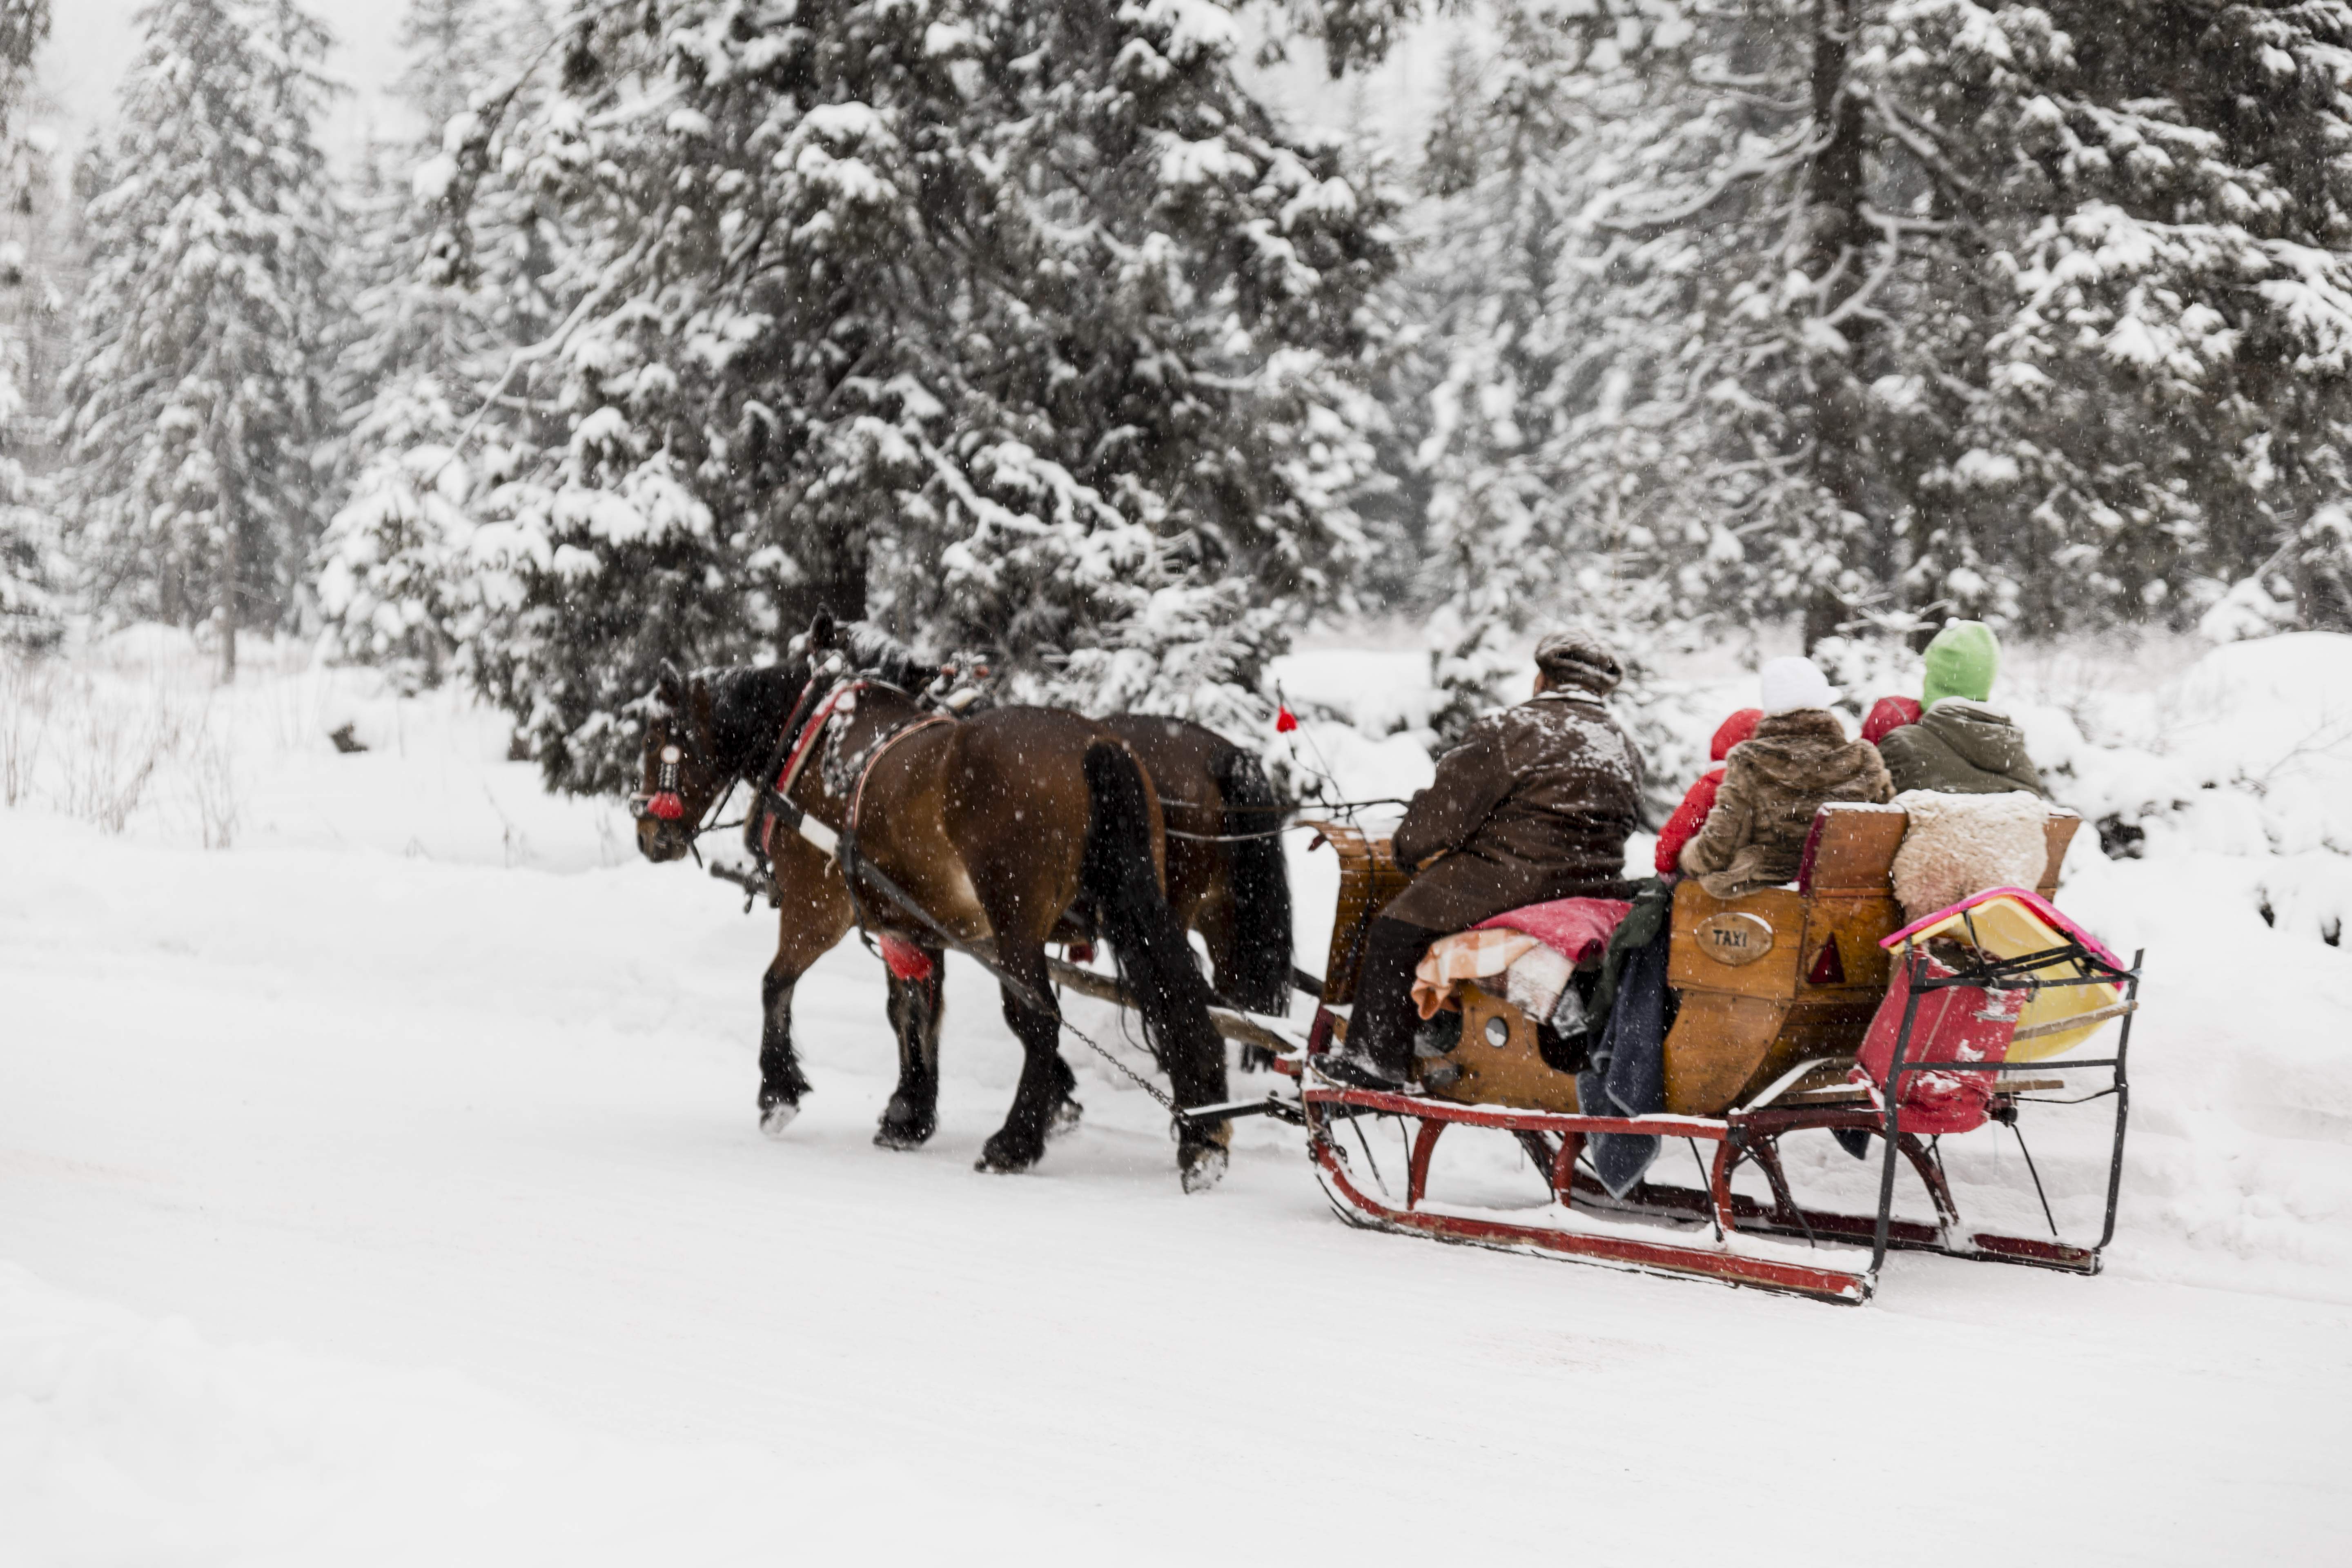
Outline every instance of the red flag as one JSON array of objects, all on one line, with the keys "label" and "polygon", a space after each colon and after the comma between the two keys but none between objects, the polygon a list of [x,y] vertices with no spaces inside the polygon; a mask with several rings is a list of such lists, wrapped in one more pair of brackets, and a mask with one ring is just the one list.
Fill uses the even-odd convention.
[{"label": "red flag", "polygon": [[1299,725],[1297,718],[1285,703],[1278,706],[1278,712],[1275,726],[1277,733],[1286,733],[1296,731]]}]

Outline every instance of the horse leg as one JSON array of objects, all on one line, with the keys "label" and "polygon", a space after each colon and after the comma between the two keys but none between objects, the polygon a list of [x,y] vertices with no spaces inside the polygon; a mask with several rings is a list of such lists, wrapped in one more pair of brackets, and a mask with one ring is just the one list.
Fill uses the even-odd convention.
[{"label": "horse leg", "polygon": [[[1230,893],[1202,900],[1189,925],[1200,934],[1210,956],[1220,999],[1239,1009],[1251,1010],[1251,1004],[1234,994],[1234,978],[1239,972],[1240,936]],[[1261,1072],[1274,1069],[1276,1053],[1262,1045],[1244,1044],[1239,1047],[1237,1066],[1243,1072]]]},{"label": "horse leg", "polygon": [[827,861],[812,847],[798,838],[779,839],[773,870],[780,893],[778,949],[761,981],[762,1016],[758,1102],[761,1131],[779,1137],[798,1114],[800,1100],[812,1088],[800,1068],[792,1035],[792,1004],[798,979],[850,929],[855,913],[838,877],[826,875]]},{"label": "horse leg", "polygon": [[[1153,868],[1150,830],[1157,811],[1141,772],[1124,748],[1098,742],[1085,755],[1091,805],[1080,883],[1119,962],[1179,1108],[1220,1104],[1227,1096],[1224,1047],[1209,1019],[1212,993],[1197,966],[1187,938],[1167,902]],[[1178,1122],[1178,1163],[1184,1190],[1196,1193],[1215,1184],[1226,1169],[1232,1124],[1182,1116]]]},{"label": "horse leg", "polygon": [[[1223,1102],[1229,1095],[1222,1041],[1212,1035],[1206,1048],[1172,1039],[1163,1060],[1177,1103],[1187,1108]],[[1202,1192],[1218,1184],[1227,1170],[1233,1127],[1226,1120],[1204,1124],[1187,1119],[1178,1124],[1178,1162],[1181,1184],[1187,1193]]]},{"label": "horse leg", "polygon": [[760,1056],[761,1083],[758,1098],[761,1130],[770,1137],[780,1136],[798,1114],[800,1100],[811,1088],[798,1063],[792,1038],[792,1002],[799,973],[782,972],[772,963],[761,981],[762,1025]]},{"label": "horse leg", "polygon": [[899,1079],[873,1141],[877,1146],[903,1150],[916,1149],[930,1138],[937,1126],[938,1055],[944,1001],[944,952],[926,948],[932,970],[923,979],[902,981],[893,974],[888,982],[888,1014],[897,1036],[899,1054]]},{"label": "horse leg", "polygon": [[1076,1080],[1074,1072],[1057,1049],[1053,1059],[1052,1068],[1056,1099],[1045,1130],[1047,1140],[1053,1140],[1076,1129],[1082,1119],[1084,1108],[1076,1097]]},{"label": "horse leg", "polygon": [[[1023,1045],[1025,1061],[1005,1123],[988,1140],[976,1168],[1006,1173],[1025,1170],[1042,1157],[1047,1131],[1075,1079],[1058,1053],[1059,1019],[1053,1012],[1034,1010],[1009,985],[1003,988],[1003,1005],[1005,1020]],[[1042,942],[1008,942],[1000,936],[997,956],[1006,973],[1041,996],[1051,995]]]}]

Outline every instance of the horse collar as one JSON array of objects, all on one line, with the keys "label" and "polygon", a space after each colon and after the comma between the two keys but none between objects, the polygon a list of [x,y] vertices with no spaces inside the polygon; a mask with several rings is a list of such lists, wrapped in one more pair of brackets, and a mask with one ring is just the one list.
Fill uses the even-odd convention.
[{"label": "horse collar", "polygon": [[862,680],[852,680],[838,683],[815,708],[794,742],[786,765],[776,780],[774,787],[779,798],[787,800],[814,748],[816,738],[845,700],[854,711],[856,694],[872,683]]}]

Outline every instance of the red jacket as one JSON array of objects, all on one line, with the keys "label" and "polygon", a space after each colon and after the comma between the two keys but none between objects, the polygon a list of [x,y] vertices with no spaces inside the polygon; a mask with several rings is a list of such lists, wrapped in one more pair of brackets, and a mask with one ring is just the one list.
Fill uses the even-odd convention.
[{"label": "red jacket", "polygon": [[1738,710],[1721,724],[1711,740],[1711,758],[1717,765],[1706,772],[1693,785],[1661,830],[1654,862],[1658,875],[1669,878],[1679,873],[1679,856],[1684,847],[1700,831],[1713,807],[1726,770],[1721,765],[1733,747],[1751,738],[1762,713],[1759,708]]}]

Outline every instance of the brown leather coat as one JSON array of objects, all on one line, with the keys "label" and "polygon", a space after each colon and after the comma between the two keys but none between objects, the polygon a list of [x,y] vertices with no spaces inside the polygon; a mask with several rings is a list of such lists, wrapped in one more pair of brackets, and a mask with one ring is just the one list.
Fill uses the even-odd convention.
[{"label": "brown leather coat", "polygon": [[1813,817],[1827,800],[1885,803],[1893,797],[1892,783],[1876,750],[1866,742],[1850,741],[1836,716],[1822,709],[1801,709],[1768,716],[1759,722],[1753,739],[1731,749],[1717,801],[1702,829],[1682,852],[1680,865],[1717,898],[1729,899],[1795,879]]},{"label": "brown leather coat", "polygon": [[1421,873],[1382,913],[1434,931],[1455,931],[1514,907],[1573,896],[1624,896],[1624,842],[1636,825],[1643,774],[1642,756],[1597,697],[1584,690],[1556,690],[1477,721],[1439,763],[1433,784],[1416,795],[1392,841],[1399,864],[1409,867],[1450,850]]}]

